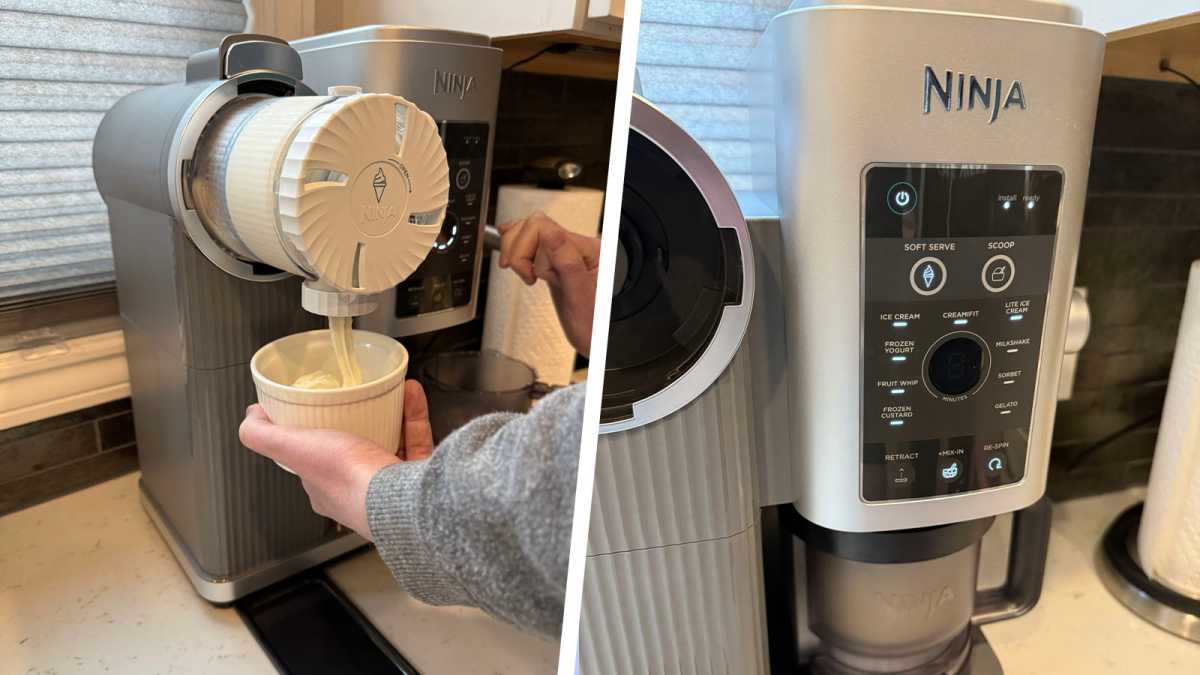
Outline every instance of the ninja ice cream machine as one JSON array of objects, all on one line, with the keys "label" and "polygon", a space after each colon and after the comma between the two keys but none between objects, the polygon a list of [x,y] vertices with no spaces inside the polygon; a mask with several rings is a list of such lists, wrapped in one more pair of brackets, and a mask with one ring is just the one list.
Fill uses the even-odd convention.
[{"label": "ninja ice cream machine", "polygon": [[450,327],[473,318],[477,301],[491,149],[500,73],[500,53],[484,36],[401,26],[373,26],[302,40],[293,45],[267,36],[229,35],[218,48],[189,58],[185,82],[140,90],[121,99],[101,122],[94,146],[95,179],[109,211],[119,299],[129,364],[144,506],[201,597],[224,603],[360,546],[361,537],[313,513],[299,480],[239,444],[238,427],[246,407],[256,400],[248,363],[257,348],[284,335],[324,326],[326,316],[354,316],[360,326],[397,337]]}]

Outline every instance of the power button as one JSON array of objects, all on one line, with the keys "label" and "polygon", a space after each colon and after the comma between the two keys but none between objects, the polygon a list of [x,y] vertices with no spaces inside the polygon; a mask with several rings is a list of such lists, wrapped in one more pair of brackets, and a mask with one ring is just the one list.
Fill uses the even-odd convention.
[{"label": "power button", "polygon": [[898,182],[889,189],[887,195],[887,202],[890,210],[898,215],[904,215],[909,213],[916,207],[917,199],[915,188],[909,182]]}]

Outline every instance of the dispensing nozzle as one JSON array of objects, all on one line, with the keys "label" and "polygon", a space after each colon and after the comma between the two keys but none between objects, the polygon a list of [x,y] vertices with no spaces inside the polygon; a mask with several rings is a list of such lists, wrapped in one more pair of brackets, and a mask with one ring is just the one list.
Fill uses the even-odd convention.
[{"label": "dispensing nozzle", "polygon": [[373,293],[367,294],[341,291],[319,281],[306,281],[302,285],[302,308],[311,313],[329,317],[352,317],[366,315],[376,310],[380,302],[380,294]]}]

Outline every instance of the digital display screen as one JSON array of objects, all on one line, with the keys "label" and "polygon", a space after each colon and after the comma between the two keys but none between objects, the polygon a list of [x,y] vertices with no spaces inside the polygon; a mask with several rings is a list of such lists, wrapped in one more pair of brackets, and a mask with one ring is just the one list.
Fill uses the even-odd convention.
[{"label": "digital display screen", "polygon": [[983,356],[983,348],[976,340],[966,337],[955,337],[945,342],[930,355],[928,366],[928,380],[933,387],[943,394],[949,396],[959,396],[972,390],[978,383],[982,376]]}]

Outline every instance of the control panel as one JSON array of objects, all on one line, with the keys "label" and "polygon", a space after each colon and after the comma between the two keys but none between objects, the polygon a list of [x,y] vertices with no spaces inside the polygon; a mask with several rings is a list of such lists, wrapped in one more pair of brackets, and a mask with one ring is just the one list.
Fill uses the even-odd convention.
[{"label": "control panel", "polygon": [[482,235],[483,204],[485,192],[485,176],[489,127],[488,123],[443,121],[439,126],[449,165],[449,196],[447,210],[441,231],[430,254],[411,276],[397,287],[395,313],[396,318],[412,317],[471,304],[477,281],[478,240]]},{"label": "control panel", "polygon": [[863,267],[862,498],[868,502],[923,499],[996,487],[1020,481],[1024,475],[1043,324],[1052,268],[1063,173],[1054,167],[976,165],[873,165],[863,173]]}]

